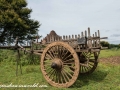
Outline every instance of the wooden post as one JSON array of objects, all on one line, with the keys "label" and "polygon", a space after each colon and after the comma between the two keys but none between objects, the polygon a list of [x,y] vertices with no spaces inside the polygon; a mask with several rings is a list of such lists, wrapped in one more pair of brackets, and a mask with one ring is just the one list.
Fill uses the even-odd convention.
[{"label": "wooden post", "polygon": [[99,46],[98,45],[97,42],[97,32],[95,32],[96,41],[95,42],[95,47]]},{"label": "wooden post", "polygon": [[71,37],[69,34],[69,39],[70,41]]},{"label": "wooden post", "polygon": [[90,28],[88,26],[88,37],[90,37]]},{"label": "wooden post", "polygon": [[72,39],[74,39],[74,35],[72,35]]},{"label": "wooden post", "polygon": [[[93,39],[93,43],[93,47],[95,47],[95,40]],[[94,38],[94,34],[93,33],[93,37]]]},{"label": "wooden post", "polygon": [[98,29],[98,36],[99,38],[98,43],[99,48],[100,46],[100,33]]},{"label": "wooden post", "polygon": [[63,40],[65,40],[65,36],[63,34]]},{"label": "wooden post", "polygon": [[81,37],[83,37],[84,36],[82,31],[81,33]]},{"label": "wooden post", "polygon": [[66,34],[66,40],[68,40],[68,36]]},{"label": "wooden post", "polygon": [[88,40],[89,38],[88,43],[89,48],[93,47],[92,46],[92,42],[90,32],[90,28],[88,26]]},{"label": "wooden post", "polygon": [[77,39],[77,35],[75,35],[75,39]]},{"label": "wooden post", "polygon": [[87,31],[85,29],[85,37],[87,37]]},{"label": "wooden post", "polygon": [[19,49],[17,49],[17,53],[16,60],[17,65],[16,66],[16,77],[18,74],[18,67],[20,64],[20,72],[22,75],[22,68],[21,64],[20,55]]},{"label": "wooden post", "polygon": [[[85,38],[87,41],[87,31],[85,29]],[[86,40],[85,49],[87,48],[87,42]]]},{"label": "wooden post", "polygon": [[78,34],[78,38],[80,38],[80,34]]}]

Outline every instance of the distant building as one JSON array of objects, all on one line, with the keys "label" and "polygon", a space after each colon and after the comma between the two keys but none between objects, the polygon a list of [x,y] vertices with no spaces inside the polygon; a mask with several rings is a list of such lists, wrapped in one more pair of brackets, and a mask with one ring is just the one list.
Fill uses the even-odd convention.
[{"label": "distant building", "polygon": [[48,43],[53,41],[57,41],[61,40],[61,36],[57,35],[55,31],[53,30],[48,34],[47,35],[44,39],[43,37],[43,40],[41,41],[43,44]]}]

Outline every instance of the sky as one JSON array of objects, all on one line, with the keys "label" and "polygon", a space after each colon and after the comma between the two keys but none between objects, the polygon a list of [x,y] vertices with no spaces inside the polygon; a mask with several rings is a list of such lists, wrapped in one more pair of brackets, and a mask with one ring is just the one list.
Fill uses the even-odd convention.
[{"label": "sky", "polygon": [[41,37],[45,37],[48,33],[49,34],[51,30],[54,30],[57,34],[62,36],[65,35],[72,35],[81,34],[82,30],[83,32],[89,28],[90,26],[91,34],[91,35],[95,33],[98,30],[100,30],[100,36],[103,37],[107,37],[109,38],[105,40],[112,44],[120,44],[120,0],[27,0],[28,5],[27,7],[31,9],[32,9],[31,18],[39,21],[41,25],[39,29],[39,34],[43,36]]}]

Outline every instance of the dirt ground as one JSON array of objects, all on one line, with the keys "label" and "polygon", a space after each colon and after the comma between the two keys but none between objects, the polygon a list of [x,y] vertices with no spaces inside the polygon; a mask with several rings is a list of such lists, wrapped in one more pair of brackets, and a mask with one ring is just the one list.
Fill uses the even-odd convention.
[{"label": "dirt ground", "polygon": [[99,58],[99,62],[108,63],[110,63],[116,65],[120,65],[120,56],[112,56],[108,58]]}]

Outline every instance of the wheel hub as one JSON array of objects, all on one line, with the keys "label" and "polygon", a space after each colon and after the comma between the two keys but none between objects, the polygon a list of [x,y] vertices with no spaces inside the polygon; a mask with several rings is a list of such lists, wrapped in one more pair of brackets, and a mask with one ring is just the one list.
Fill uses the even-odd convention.
[{"label": "wheel hub", "polygon": [[55,58],[52,63],[51,66],[51,68],[56,69],[61,69],[62,67],[62,60],[58,58]]}]

